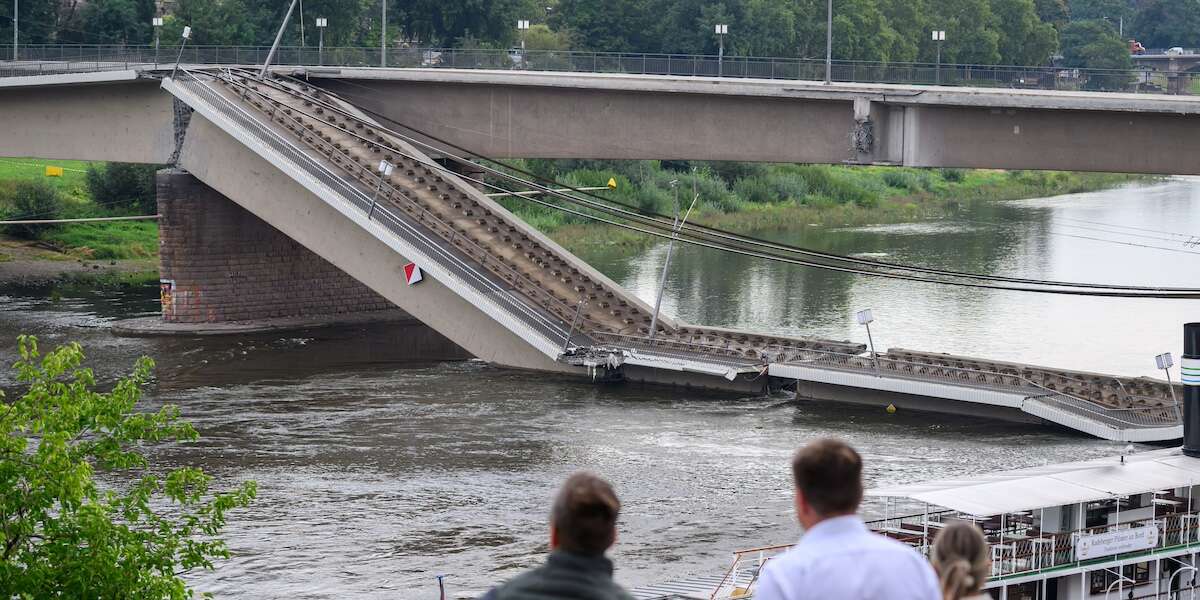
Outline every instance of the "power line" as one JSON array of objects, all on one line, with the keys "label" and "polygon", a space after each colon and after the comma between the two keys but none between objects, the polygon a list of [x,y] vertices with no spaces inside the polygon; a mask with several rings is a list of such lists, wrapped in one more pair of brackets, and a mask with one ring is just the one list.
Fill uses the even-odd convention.
[{"label": "power line", "polygon": [[[1025,280],[1038,287],[1022,287],[950,280],[833,265],[730,246],[708,240],[680,236],[681,242],[747,256],[840,272],[912,281],[972,288],[1100,297],[1194,299],[1200,298],[1200,289],[1174,288],[1131,288],[1127,286],[1108,286],[1100,284],[1067,284],[1042,280]],[[534,198],[528,198],[530,202],[595,221],[665,239],[671,238],[673,234],[661,230],[647,229],[601,217]],[[412,155],[398,148],[387,146],[392,151],[441,171],[501,192],[511,191],[481,179],[475,179],[454,173],[448,167],[428,162],[426,157]],[[338,129],[367,143],[382,145],[379,141],[369,139],[353,131],[334,125]],[[559,197],[572,198],[531,182],[523,182]],[[345,109],[317,100],[327,107],[352,117]],[[401,134],[375,126],[408,141],[428,146]],[[486,170],[520,182],[518,178],[481,166]],[[644,224],[661,229],[662,222],[652,221]],[[302,110],[292,109],[311,118],[317,118]],[[597,209],[613,211],[611,206]],[[264,95],[255,89],[254,94]],[[1083,287],[1094,289],[1072,289]]]},{"label": "power line", "polygon": [[[1157,286],[1135,286],[1044,280],[979,274],[866,259],[827,252],[749,237],[725,230],[699,225],[687,224],[683,231],[706,238],[715,238],[774,251],[780,251],[838,262],[876,268],[893,269],[939,276],[963,278],[972,280],[1046,286],[1150,292],[1200,293],[1200,289]],[[366,108],[356,107],[364,112],[402,127],[426,138],[472,156],[542,181],[559,185],[579,195],[594,198],[600,202],[591,201],[564,193],[547,193],[573,203],[624,218],[629,218],[660,229],[670,229],[670,217],[583,191],[551,180],[504,162],[479,155],[465,148]],[[390,132],[415,145],[434,150],[457,162],[470,163],[467,159],[453,155],[420,140],[393,131]],[[476,165],[500,176],[545,191],[550,189],[539,185],[481,165]],[[359,84],[352,84],[370,90],[374,88]],[[615,209],[607,204],[614,204],[622,208]]]}]

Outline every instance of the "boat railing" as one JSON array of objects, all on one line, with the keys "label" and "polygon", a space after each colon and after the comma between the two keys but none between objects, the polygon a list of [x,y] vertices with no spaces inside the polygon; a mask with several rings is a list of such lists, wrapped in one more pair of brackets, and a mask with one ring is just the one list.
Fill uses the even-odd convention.
[{"label": "boat railing", "polygon": [[769,560],[790,549],[793,545],[777,545],[741,550],[734,553],[735,557],[733,562],[720,581],[710,596],[710,600],[737,600],[750,598],[763,568]]},{"label": "boat railing", "polygon": [[973,518],[953,511],[899,516],[870,521],[866,524],[874,531],[907,544],[927,554],[940,529],[953,520],[971,521],[982,526],[987,534],[991,552],[993,579],[1028,574],[1043,570],[1087,562],[1094,559],[1081,559],[1076,553],[1077,541],[1084,536],[1143,527],[1157,527],[1154,546],[1139,551],[1147,551],[1184,545],[1200,543],[1200,511],[1186,511],[1064,532],[1043,532],[1035,527],[1033,519],[1027,515],[1012,515],[1006,520]]}]

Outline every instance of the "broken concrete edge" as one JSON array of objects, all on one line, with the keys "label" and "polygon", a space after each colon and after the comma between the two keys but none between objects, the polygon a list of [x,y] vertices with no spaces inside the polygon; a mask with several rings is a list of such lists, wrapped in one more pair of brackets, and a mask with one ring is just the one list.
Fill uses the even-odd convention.
[{"label": "broken concrete edge", "polygon": [[418,325],[422,323],[400,309],[357,314],[304,316],[242,321],[233,321],[213,323],[172,323],[164,321],[160,316],[143,317],[117,321],[112,324],[111,331],[119,337],[182,337],[232,335],[299,330],[330,327],[376,324],[405,324]]}]

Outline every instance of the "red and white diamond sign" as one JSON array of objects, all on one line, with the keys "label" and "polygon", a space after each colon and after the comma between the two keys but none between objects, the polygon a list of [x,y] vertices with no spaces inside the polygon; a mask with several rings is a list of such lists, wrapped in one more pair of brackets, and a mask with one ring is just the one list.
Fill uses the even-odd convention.
[{"label": "red and white diamond sign", "polygon": [[421,269],[414,263],[408,263],[403,267],[408,285],[413,285],[422,281],[423,277]]}]

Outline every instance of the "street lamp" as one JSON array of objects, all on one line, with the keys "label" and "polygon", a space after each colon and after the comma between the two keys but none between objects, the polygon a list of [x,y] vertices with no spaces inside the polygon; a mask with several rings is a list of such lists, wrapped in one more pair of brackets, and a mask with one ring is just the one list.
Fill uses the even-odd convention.
[{"label": "street lamp", "polygon": [[370,220],[375,209],[377,200],[382,188],[385,179],[393,173],[395,166],[386,160],[381,160],[377,167],[379,173],[379,177],[376,189],[371,202],[367,217]]},{"label": "street lamp", "polygon": [[870,324],[874,321],[873,313],[872,309],[865,309],[856,313],[856,319],[859,324],[865,326],[868,334],[869,344],[873,363],[875,364],[877,373],[879,369],[877,357],[870,328]]},{"label": "street lamp", "polygon": [[319,46],[318,53],[319,59],[318,61],[319,65],[323,65],[323,33],[324,29],[327,25],[327,18],[319,17],[316,20],[316,25],[319,31]]},{"label": "street lamp", "polygon": [[[1119,36],[1124,42],[1123,25],[1123,16],[1119,16],[1118,19],[1119,32]],[[1102,18],[1111,23],[1111,18],[1106,16]]]},{"label": "street lamp", "polygon": [[154,17],[152,20],[152,27],[154,28],[155,36],[155,55],[154,62],[156,69],[159,61],[160,33],[160,30],[163,25],[163,17]]},{"label": "street lamp", "polygon": [[832,64],[832,26],[833,22],[832,7],[832,0],[828,0],[827,5],[827,40],[825,74],[825,84],[831,84]]},{"label": "street lamp", "polygon": [[[653,340],[656,334],[657,324],[672,256],[674,244],[680,232],[684,227],[698,199],[698,194],[694,194],[693,200],[685,213],[680,217],[680,206],[678,200],[678,189],[679,179],[668,182],[674,193],[674,222],[672,228],[672,235],[669,241],[656,301],[648,335],[648,339]],[[695,186],[695,171],[693,167],[693,182]]]},{"label": "street lamp", "polygon": [[719,77],[723,76],[723,66],[724,44],[725,35],[728,35],[728,24],[717,24],[715,27],[715,32],[719,39],[719,50],[718,73]]},{"label": "street lamp", "polygon": [[14,0],[13,9],[13,60],[15,63],[18,59],[18,16],[19,0]]},{"label": "street lamp", "polygon": [[1178,400],[1175,393],[1170,374],[1170,368],[1174,365],[1172,353],[1168,352],[1155,357],[1157,367],[1165,373],[1168,382],[1168,386],[1173,400],[1176,415],[1182,425],[1182,417],[1180,411]]},{"label": "street lamp", "polygon": [[184,26],[181,36],[182,40],[176,62],[172,72],[171,79],[174,79],[182,58],[182,55],[188,39],[190,39],[192,30],[190,26]]},{"label": "street lamp", "polygon": [[526,33],[530,27],[530,20],[518,20],[517,27],[520,36],[521,50],[521,59],[520,61],[522,69],[526,67],[526,58],[525,54],[526,48]]},{"label": "street lamp", "polygon": [[387,4],[388,0],[381,0],[381,9],[382,13],[381,28],[381,67],[386,67],[387,28]]},{"label": "street lamp", "polygon": [[936,83],[940,85],[941,79],[940,71],[941,67],[941,60],[942,46],[946,38],[946,32],[943,30],[932,30],[932,40],[937,44],[937,60]]}]

